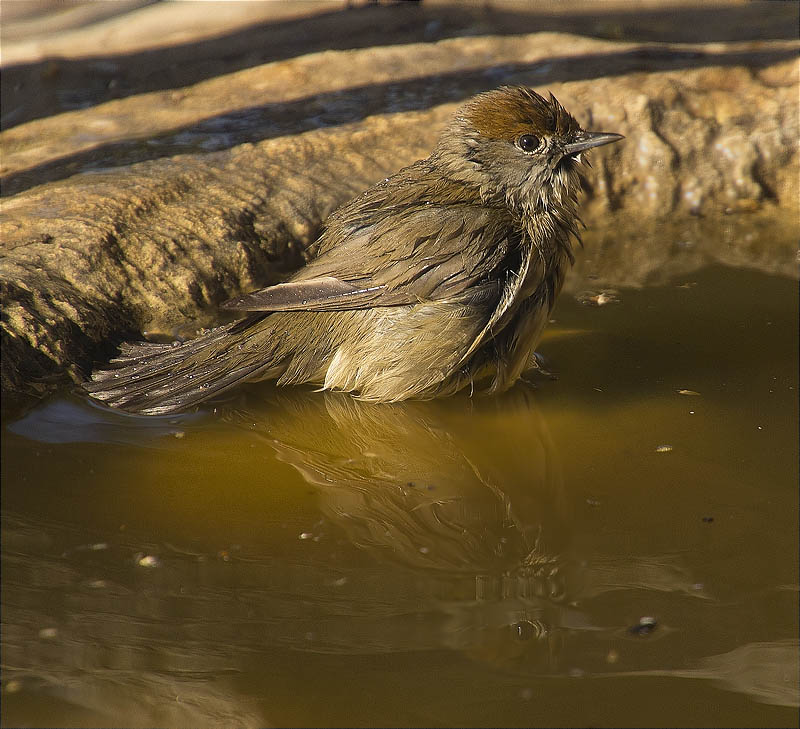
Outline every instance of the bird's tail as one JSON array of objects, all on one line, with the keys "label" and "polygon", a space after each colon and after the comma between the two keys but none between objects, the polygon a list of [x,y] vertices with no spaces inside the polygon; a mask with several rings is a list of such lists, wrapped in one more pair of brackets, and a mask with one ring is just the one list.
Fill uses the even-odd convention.
[{"label": "bird's tail", "polygon": [[91,381],[83,383],[83,388],[94,398],[107,404],[130,412],[151,415],[167,414],[179,411],[229,389],[242,381],[278,376],[282,368],[274,366],[268,352],[259,351],[247,337],[230,336],[261,316],[220,326],[192,340],[165,344],[142,342],[121,344],[119,356],[109,362],[109,368],[93,372]]}]

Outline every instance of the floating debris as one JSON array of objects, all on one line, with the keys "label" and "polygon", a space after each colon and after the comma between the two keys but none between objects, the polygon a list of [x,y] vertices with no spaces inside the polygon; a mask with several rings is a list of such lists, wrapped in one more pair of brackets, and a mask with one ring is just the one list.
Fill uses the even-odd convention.
[{"label": "floating debris", "polygon": [[687,389],[680,389],[676,391],[679,395],[686,396],[698,396],[701,394],[698,392],[693,390]]},{"label": "floating debris", "polygon": [[647,636],[654,632],[658,626],[658,621],[653,617],[649,616],[645,616],[640,618],[638,623],[628,629],[628,632],[633,635],[642,636]]},{"label": "floating debris", "polygon": [[616,293],[611,291],[602,291],[598,293],[590,292],[584,292],[576,296],[579,303],[586,305],[599,307],[620,301]]},{"label": "floating debris", "polygon": [[162,566],[159,558],[153,555],[146,555],[141,553],[136,556],[135,560],[137,566],[145,568],[156,568]]},{"label": "floating debris", "polygon": [[660,453],[665,453],[670,452],[673,450],[673,446],[667,444],[663,444],[656,447],[655,452]]}]

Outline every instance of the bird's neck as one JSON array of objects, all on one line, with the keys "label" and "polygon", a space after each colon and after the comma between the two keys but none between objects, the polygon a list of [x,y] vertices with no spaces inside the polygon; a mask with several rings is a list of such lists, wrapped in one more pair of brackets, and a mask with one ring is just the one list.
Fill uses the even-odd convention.
[{"label": "bird's neck", "polygon": [[547,260],[554,264],[560,259],[568,259],[570,263],[574,263],[574,244],[581,245],[581,240],[579,228],[581,222],[573,205],[552,205],[546,207],[535,206],[524,208],[520,216],[521,225],[531,242]]}]

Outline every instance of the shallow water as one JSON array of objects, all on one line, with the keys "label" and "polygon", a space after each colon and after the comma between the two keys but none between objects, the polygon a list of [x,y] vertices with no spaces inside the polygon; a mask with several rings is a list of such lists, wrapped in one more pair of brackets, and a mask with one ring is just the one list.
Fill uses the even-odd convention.
[{"label": "shallow water", "polygon": [[376,406],[302,389],[277,390],[268,384],[251,385],[200,413],[173,418],[139,418],[112,413],[64,393],[3,424],[3,623],[3,725],[359,726],[612,725],[776,726],[796,724],[798,700],[798,462],[797,281],[716,267],[664,286],[616,292],[618,299],[598,308],[563,295],[541,350],[558,379],[539,377],[501,397]]}]

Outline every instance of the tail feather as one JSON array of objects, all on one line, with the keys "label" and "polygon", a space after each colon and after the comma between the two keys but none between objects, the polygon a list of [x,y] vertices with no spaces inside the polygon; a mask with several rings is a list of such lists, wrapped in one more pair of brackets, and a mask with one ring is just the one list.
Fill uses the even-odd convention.
[{"label": "tail feather", "polygon": [[242,381],[270,375],[270,370],[281,371],[252,342],[245,352],[237,351],[238,357],[233,358],[229,339],[231,324],[215,329],[193,340],[178,344],[126,343],[120,346],[120,355],[110,362],[110,368],[93,373],[92,380],[83,384],[83,388],[94,398],[127,411],[151,415],[167,414],[179,411],[229,389]]}]

